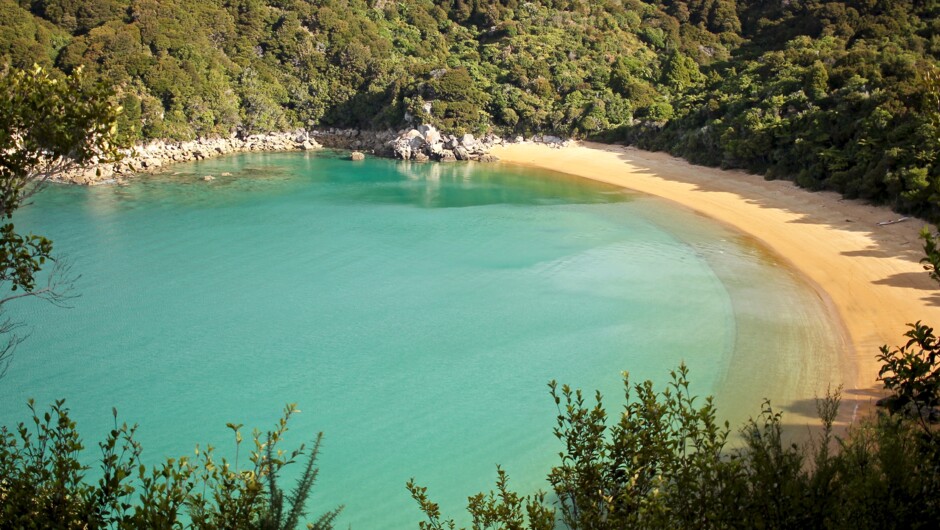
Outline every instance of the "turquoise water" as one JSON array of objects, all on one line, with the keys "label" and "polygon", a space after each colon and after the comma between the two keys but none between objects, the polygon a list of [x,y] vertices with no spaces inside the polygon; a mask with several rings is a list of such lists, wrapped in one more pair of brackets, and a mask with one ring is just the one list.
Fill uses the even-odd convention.
[{"label": "turquoise water", "polygon": [[139,438],[150,461],[191,453],[195,444],[211,444],[230,455],[234,447],[226,421],[267,429],[289,401],[301,407],[286,441],[292,447],[325,431],[320,477],[310,507],[313,513],[345,503],[341,524],[359,528],[414,528],[421,516],[403,485],[413,476],[448,513],[461,517],[467,496],[492,487],[498,463],[509,472],[513,485],[524,492],[540,487],[561,446],[551,435],[555,412],[545,384],[552,379],[608,395],[612,411],[622,394],[621,371],[660,381],[683,359],[691,368],[695,391],[715,394],[733,420],[758,412],[760,396],[797,399],[829,382],[835,373],[835,332],[818,297],[791,272],[747,239],[690,212],[609,186],[559,175],[498,165],[425,165],[373,159],[354,163],[330,152],[241,155],[175,167],[172,173],[139,179],[124,187],[51,187],[16,215],[17,227],[50,236],[80,274],[71,310],[28,301],[11,310],[33,330],[0,382],[0,424],[25,420],[27,397],[43,404],[65,397],[87,441],[99,439],[111,424],[111,407],[117,407],[121,420],[140,423]]}]

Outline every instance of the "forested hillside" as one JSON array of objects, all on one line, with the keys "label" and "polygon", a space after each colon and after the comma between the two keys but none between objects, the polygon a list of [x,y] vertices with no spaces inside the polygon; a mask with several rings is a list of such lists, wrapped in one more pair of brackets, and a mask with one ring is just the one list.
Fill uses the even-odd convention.
[{"label": "forested hillside", "polygon": [[131,140],[158,138],[180,139],[316,125],[379,129],[429,122],[451,132],[553,133],[628,142],[677,154],[699,163],[746,169],[892,205],[902,210],[940,218],[940,61],[940,5],[937,0],[656,0],[545,0],[525,2],[509,0],[0,0],[0,61],[19,68],[36,63],[68,73],[80,66],[114,87],[123,106],[122,131]]}]

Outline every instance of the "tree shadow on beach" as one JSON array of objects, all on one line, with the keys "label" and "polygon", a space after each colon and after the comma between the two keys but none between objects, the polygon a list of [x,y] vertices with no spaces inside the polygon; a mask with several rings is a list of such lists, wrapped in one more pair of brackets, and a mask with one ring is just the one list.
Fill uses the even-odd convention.
[{"label": "tree shadow on beach", "polygon": [[874,282],[873,283],[877,285],[886,285],[896,287],[913,289],[927,291],[937,291],[936,286],[930,282],[926,273],[922,272],[905,272],[895,274]]},{"label": "tree shadow on beach", "polygon": [[940,293],[935,293],[930,295],[922,297],[921,298],[922,301],[927,304],[936,307],[940,307]]},{"label": "tree shadow on beach", "polygon": [[[884,258],[888,258],[893,257],[893,253],[889,253],[883,249],[875,247],[870,247],[864,250],[848,251],[841,252],[840,254],[847,257],[861,257]],[[917,261],[923,253],[923,250],[915,243],[909,243],[910,248],[900,254],[911,261]]]},{"label": "tree shadow on beach", "polygon": [[[797,217],[787,222],[822,225],[835,230],[862,234],[871,239],[872,245],[864,250],[848,252],[843,255],[883,258],[898,258],[916,263],[922,256],[921,246],[917,235],[921,227],[930,223],[913,217],[900,222],[901,215],[893,213],[886,208],[863,201],[843,198],[833,191],[805,191],[805,208],[791,207],[781,203],[783,195],[790,197],[795,193],[804,191],[791,181],[778,180],[768,181],[761,175],[749,173],[741,170],[732,170],[693,165],[681,159],[675,158],[665,161],[648,159],[645,151],[629,148],[617,153],[618,158],[633,167],[638,174],[645,176],[654,176],[665,181],[693,184],[694,190],[704,193],[728,193],[736,195],[744,202],[768,209],[783,211]],[[877,222],[859,218],[859,212],[837,207],[840,203],[853,207],[868,209],[870,214],[879,214]],[[673,172],[663,169],[693,170],[695,183],[678,176]],[[601,145],[585,144],[589,148],[610,152],[623,146],[605,148]],[[659,152],[652,156],[672,156],[667,153]],[[890,222],[882,226],[879,222]]]},{"label": "tree shadow on beach", "polygon": [[[844,429],[852,425],[857,420],[867,416],[875,409],[875,402],[888,394],[878,385],[874,385],[868,388],[858,389],[844,389],[841,393],[841,401],[838,415],[836,421],[837,426]],[[797,415],[804,417],[818,417],[817,408],[817,399],[802,399],[793,402],[783,407],[784,413]],[[813,431],[820,426],[816,424],[807,426]]]}]

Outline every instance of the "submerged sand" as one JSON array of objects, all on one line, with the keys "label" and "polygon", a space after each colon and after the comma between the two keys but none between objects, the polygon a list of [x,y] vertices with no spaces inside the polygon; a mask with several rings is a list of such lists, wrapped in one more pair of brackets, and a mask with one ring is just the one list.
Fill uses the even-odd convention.
[{"label": "submerged sand", "polygon": [[842,381],[833,381],[834,385],[843,384],[843,419],[848,420],[865,410],[883,393],[877,378],[879,365],[876,359],[880,346],[903,344],[906,324],[921,320],[929,325],[940,324],[940,290],[919,265],[923,253],[918,233],[926,223],[916,219],[885,225],[881,223],[902,217],[886,208],[844,199],[832,192],[810,192],[785,181],[766,181],[762,176],[698,166],[662,153],[648,152],[628,147],[591,143],[580,143],[560,150],[538,144],[515,144],[493,149],[493,153],[505,162],[552,170],[621,186],[678,203],[751,235],[806,277],[845,331],[844,351],[838,353],[842,366]]}]

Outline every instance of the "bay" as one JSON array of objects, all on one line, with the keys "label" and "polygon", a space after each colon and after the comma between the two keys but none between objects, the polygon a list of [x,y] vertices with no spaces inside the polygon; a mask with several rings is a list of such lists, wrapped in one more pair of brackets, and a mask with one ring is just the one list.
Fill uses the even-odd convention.
[{"label": "bay", "polygon": [[622,374],[664,382],[681,361],[689,365],[695,393],[716,395],[723,416],[736,423],[759,412],[761,398],[770,397],[785,408],[842,377],[836,358],[840,333],[816,293],[778,258],[744,236],[676,206],[610,186],[561,175],[496,164],[415,164],[379,159],[350,163],[343,152],[244,154],[178,166],[164,174],[136,179],[126,186],[50,187],[15,215],[18,228],[49,236],[79,274],[70,310],[30,301],[10,310],[32,330],[0,382],[0,425],[26,420],[25,400],[35,398],[40,407],[64,396],[87,442],[100,439],[112,425],[111,408],[118,408],[121,420],[140,424],[138,435],[149,462],[192,453],[195,444],[216,446],[221,454],[234,455],[234,441],[226,421],[267,430],[288,402],[304,411],[293,420],[285,445],[293,447],[325,431],[320,474],[309,508],[314,513],[345,503],[341,524],[359,528],[413,528],[422,517],[403,485],[413,476],[448,513],[462,518],[467,496],[492,487],[500,463],[521,492],[547,487],[544,478],[562,446],[551,435],[556,409],[546,390],[549,379],[603,394],[613,412],[622,401]]}]

